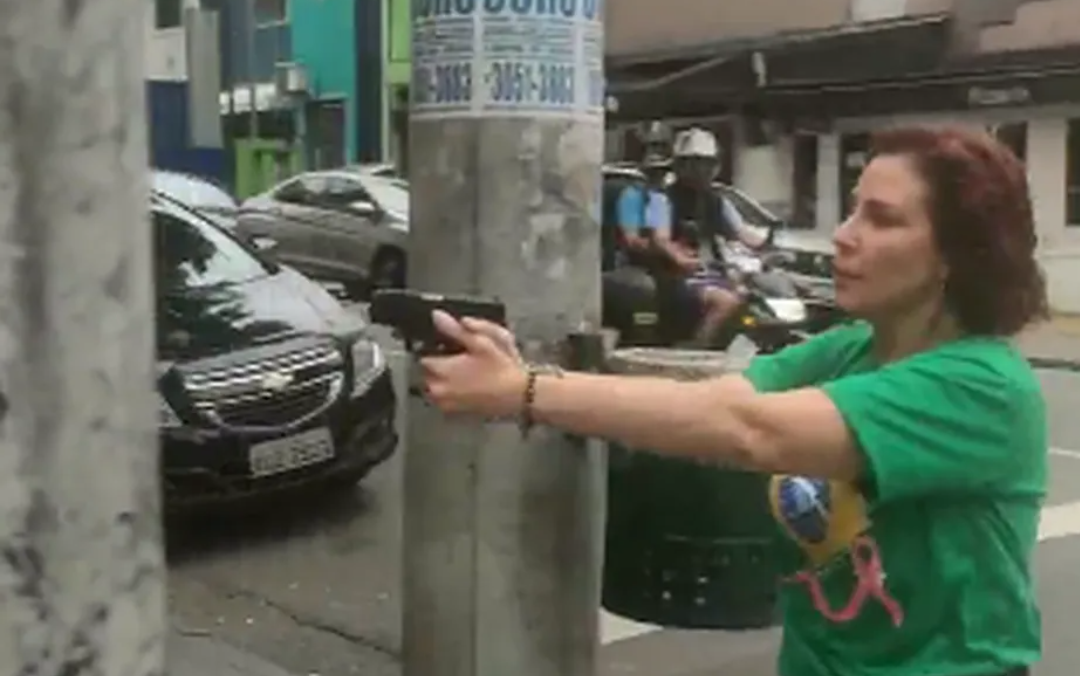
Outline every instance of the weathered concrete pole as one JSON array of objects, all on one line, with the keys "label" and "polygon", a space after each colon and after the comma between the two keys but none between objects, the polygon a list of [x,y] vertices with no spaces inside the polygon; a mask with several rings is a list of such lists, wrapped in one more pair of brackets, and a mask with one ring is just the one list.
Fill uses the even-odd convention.
[{"label": "weathered concrete pole", "polygon": [[[598,226],[603,128],[603,9],[600,0],[414,0],[413,72],[409,162],[412,188],[409,282],[414,289],[499,297],[507,304],[512,326],[529,358],[555,362],[568,333],[600,326],[600,239]],[[603,533],[604,457],[599,447],[539,428],[524,440],[514,424],[488,425],[452,420],[415,398],[410,405],[404,484],[404,674],[408,676],[590,676],[595,671]]]},{"label": "weathered concrete pole", "polygon": [[146,190],[147,157],[143,70],[144,0],[32,0],[0,4],[0,395],[0,674],[144,676],[163,674],[164,602],[157,471],[156,416],[153,383],[153,314]]}]

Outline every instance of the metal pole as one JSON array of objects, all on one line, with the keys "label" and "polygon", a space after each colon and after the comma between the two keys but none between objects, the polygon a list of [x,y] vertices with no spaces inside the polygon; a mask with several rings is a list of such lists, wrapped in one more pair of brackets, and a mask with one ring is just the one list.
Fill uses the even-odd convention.
[{"label": "metal pole", "polygon": [[0,3],[0,251],[0,553],[0,674],[96,674],[150,676],[164,673],[165,617],[153,368],[153,314],[147,215],[147,154],[143,60],[145,2],[141,0],[39,1]]},{"label": "metal pole", "polygon": [[[410,157],[412,195],[409,257],[409,286],[423,290],[499,297],[507,304],[511,323],[529,359],[558,362],[569,333],[600,326],[600,172],[603,132],[603,81],[602,6],[594,0],[556,2],[422,0],[413,4],[414,24]],[[605,475],[604,454],[598,445],[539,428],[524,440],[514,424],[481,424],[447,418],[415,397],[410,403],[404,478],[404,676],[592,676],[596,668]]]},{"label": "metal pole", "polygon": [[247,14],[246,30],[247,34],[247,63],[246,74],[248,83],[249,99],[249,124],[248,128],[249,140],[254,141],[259,138],[259,114],[257,104],[257,92],[256,63],[257,56],[256,43],[257,33],[256,0],[249,0],[246,4]]}]

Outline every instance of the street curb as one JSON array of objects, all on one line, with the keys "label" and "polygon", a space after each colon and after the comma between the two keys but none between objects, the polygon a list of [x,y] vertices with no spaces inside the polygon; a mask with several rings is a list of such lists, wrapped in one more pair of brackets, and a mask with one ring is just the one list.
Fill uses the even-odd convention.
[{"label": "street curb", "polygon": [[1028,360],[1034,369],[1055,370],[1060,370],[1074,372],[1080,372],[1080,360],[1076,359],[1059,358],[1051,357],[1028,357]]}]

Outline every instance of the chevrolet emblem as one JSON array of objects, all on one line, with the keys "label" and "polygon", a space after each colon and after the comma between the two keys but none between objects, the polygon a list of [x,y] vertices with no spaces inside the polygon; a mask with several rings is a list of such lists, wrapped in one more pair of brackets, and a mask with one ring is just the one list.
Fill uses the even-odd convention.
[{"label": "chevrolet emblem", "polygon": [[275,391],[281,391],[293,382],[293,375],[288,373],[278,372],[269,374],[262,379],[261,384],[264,390]]}]

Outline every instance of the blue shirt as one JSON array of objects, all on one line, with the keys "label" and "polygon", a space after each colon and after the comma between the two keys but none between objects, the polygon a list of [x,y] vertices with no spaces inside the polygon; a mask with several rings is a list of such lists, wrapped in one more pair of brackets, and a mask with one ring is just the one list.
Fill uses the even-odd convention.
[{"label": "blue shirt", "polygon": [[618,227],[627,235],[638,235],[643,231],[670,228],[672,215],[670,200],[663,191],[650,187],[638,185],[631,185],[624,189],[618,199],[616,210]]}]

